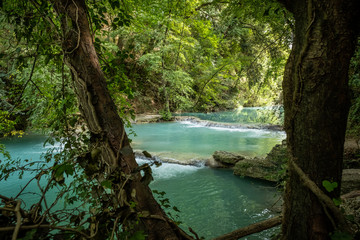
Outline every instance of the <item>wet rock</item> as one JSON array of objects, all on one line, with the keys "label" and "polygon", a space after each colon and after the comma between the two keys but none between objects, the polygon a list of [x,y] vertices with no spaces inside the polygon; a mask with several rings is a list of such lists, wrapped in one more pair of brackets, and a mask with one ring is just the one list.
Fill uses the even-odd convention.
[{"label": "wet rock", "polygon": [[234,174],[236,175],[243,176],[265,180],[275,182],[280,182],[285,176],[286,163],[288,159],[287,151],[286,147],[286,143],[284,140],[283,143],[277,145],[269,152],[265,158],[249,158],[235,164],[234,168]]},{"label": "wet rock", "polygon": [[226,166],[223,164],[217,161],[212,157],[211,157],[205,161],[205,166],[207,166],[213,168],[226,168],[229,166]]},{"label": "wet rock", "polygon": [[143,153],[145,157],[150,158],[152,158],[152,156],[148,151],[145,150],[141,152]]},{"label": "wet rock", "polygon": [[240,176],[244,176],[259,179],[275,182],[277,182],[278,178],[276,173],[278,168],[275,164],[266,159],[262,158],[253,158],[249,159],[245,159],[235,164],[234,168],[234,174]]},{"label": "wet rock", "polygon": [[244,159],[245,159],[245,157],[241,155],[235,153],[223,151],[215,151],[213,155],[214,160],[222,164],[222,165],[230,167],[235,165],[238,162]]},{"label": "wet rock", "polygon": [[286,140],[285,140],[281,143],[283,144],[278,144],[273,147],[271,151],[267,154],[266,159],[276,165],[279,165],[286,164],[288,160],[288,154],[286,144]]},{"label": "wet rock", "polygon": [[132,120],[131,123],[149,123],[160,122],[161,120],[161,115],[157,114],[138,114],[137,116],[136,114],[135,120]]}]

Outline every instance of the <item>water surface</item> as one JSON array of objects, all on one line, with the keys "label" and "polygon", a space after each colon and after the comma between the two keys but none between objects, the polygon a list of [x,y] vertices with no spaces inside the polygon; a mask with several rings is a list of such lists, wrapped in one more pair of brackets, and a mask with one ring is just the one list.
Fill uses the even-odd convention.
[{"label": "water surface", "polygon": [[[178,220],[182,222],[181,227],[186,230],[190,227],[196,231],[199,235],[209,239],[248,225],[275,216],[270,207],[278,200],[278,195],[275,189],[267,183],[246,178],[235,177],[230,170],[211,169],[207,167],[187,166],[165,163],[159,167],[153,169],[154,181],[149,185],[153,189],[166,192],[166,197],[170,199],[171,206],[176,206],[180,211]],[[273,146],[281,141],[285,136],[283,132],[275,132],[262,130],[240,129],[231,129],[212,127],[206,127],[188,122],[162,123],[134,125],[133,129],[137,134],[133,139],[133,147],[137,149],[146,150],[152,153],[161,154],[177,159],[194,158],[208,158],[216,150],[223,150],[237,152],[249,155],[265,155]],[[39,161],[41,156],[50,146],[43,146],[46,136],[31,134],[20,138],[9,138],[1,141],[14,158],[28,159],[32,161]],[[14,197],[33,175],[26,172],[20,180],[15,176],[10,177],[8,181],[0,183],[0,194]],[[39,198],[36,184],[29,185],[29,193],[21,196],[28,207]],[[267,239],[274,233],[274,229],[253,235],[245,239]],[[144,163],[144,159],[137,159],[140,163]],[[178,214],[170,209],[172,215]],[[53,196],[48,196],[49,202]]]},{"label": "water surface", "polygon": [[186,113],[174,114],[177,116],[192,116],[197,117],[203,120],[216,121],[214,122],[231,123],[254,124],[264,123],[267,124],[282,124],[284,116],[284,111],[282,106],[269,106],[267,107],[243,107],[231,111],[227,111],[206,113]]},{"label": "water surface", "polygon": [[189,122],[172,122],[168,123],[133,124],[133,130],[136,132],[136,136],[130,136],[133,140],[132,146],[135,149],[147,150],[151,153],[166,155],[176,159],[189,158],[208,158],[212,155],[214,151],[221,150],[235,152],[249,156],[265,156],[271,150],[273,146],[281,142],[285,137],[285,132],[254,129],[239,128],[239,129],[216,127],[209,127]]}]

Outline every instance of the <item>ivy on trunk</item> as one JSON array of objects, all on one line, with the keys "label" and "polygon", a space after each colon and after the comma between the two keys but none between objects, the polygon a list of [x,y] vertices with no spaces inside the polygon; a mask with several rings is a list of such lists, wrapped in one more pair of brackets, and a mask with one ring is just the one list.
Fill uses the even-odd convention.
[{"label": "ivy on trunk", "polygon": [[[332,199],[339,199],[340,187],[331,192],[327,192],[321,183],[325,180],[341,183],[342,159],[346,125],[349,106],[348,89],[348,73],[350,60],[353,55],[356,41],[360,27],[359,21],[360,5],[357,0],[344,1],[311,0],[283,1],[288,10],[294,14],[295,22],[295,33],[292,51],[286,66],[283,83],[285,116],[285,127],[287,135],[287,140],[293,164],[290,164],[290,178],[286,186],[284,215],[282,227],[283,239],[327,239],[340,227],[339,223],[327,205],[314,194],[301,178],[299,172],[303,171],[307,177],[312,182]],[[296,172],[297,166],[301,169]]]},{"label": "ivy on trunk", "polygon": [[[116,218],[125,230],[131,232],[144,231],[148,239],[191,239],[172,221],[166,215],[154,198],[146,180],[147,175],[143,176],[139,173],[145,167],[139,167],[137,163],[125,131],[123,122],[117,113],[117,109],[108,91],[104,75],[101,69],[91,34],[84,0],[74,0],[70,1],[54,1],[55,9],[61,20],[61,26],[64,36],[62,40],[62,47],[65,54],[65,61],[71,71],[75,84],[75,88],[79,103],[81,112],[85,119],[92,136],[92,146],[93,152],[97,152],[97,170],[89,173],[92,178],[96,177],[101,182],[110,183],[113,197],[113,207],[118,214]],[[104,235],[100,227],[96,238],[101,239]],[[98,218],[109,218],[105,210]],[[107,224],[116,228],[116,219]]]}]

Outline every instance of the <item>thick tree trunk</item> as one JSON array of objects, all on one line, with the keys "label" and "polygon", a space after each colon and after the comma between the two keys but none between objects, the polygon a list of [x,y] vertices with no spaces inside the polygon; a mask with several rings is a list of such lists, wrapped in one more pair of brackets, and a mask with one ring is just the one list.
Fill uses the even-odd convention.
[{"label": "thick tree trunk", "polygon": [[[119,210],[120,223],[125,227],[129,227],[131,219],[140,219],[140,224],[134,228],[145,231],[149,239],[191,239],[169,219],[154,198],[148,186],[148,182],[141,175],[125,131],[123,122],[117,113],[117,109],[108,91],[104,75],[101,69],[93,43],[86,12],[86,8],[84,0],[59,1],[54,2],[55,8],[62,21],[62,28],[64,36],[62,47],[65,53],[65,61],[70,68],[75,82],[75,88],[82,113],[86,121],[92,136],[93,148],[99,152],[97,167],[102,171],[97,173],[97,178],[111,179],[114,199],[113,207]],[[131,202],[135,202],[135,206],[129,206]],[[97,236],[101,238],[106,236]]]},{"label": "thick tree trunk", "polygon": [[[330,193],[322,187],[322,181],[326,180],[341,183],[342,163],[343,148],[349,104],[348,93],[348,72],[350,60],[353,54],[359,25],[360,4],[358,0],[296,0],[281,1],[295,16],[295,35],[292,51],[285,69],[283,86],[284,92],[285,126],[290,153],[293,160],[318,187],[331,198],[338,198],[340,193],[340,186]],[[289,166],[290,178],[286,187],[284,215],[282,227],[283,239],[329,239],[329,234],[335,230],[336,220],[329,209],[323,210],[326,208],[301,180],[295,166]]]}]

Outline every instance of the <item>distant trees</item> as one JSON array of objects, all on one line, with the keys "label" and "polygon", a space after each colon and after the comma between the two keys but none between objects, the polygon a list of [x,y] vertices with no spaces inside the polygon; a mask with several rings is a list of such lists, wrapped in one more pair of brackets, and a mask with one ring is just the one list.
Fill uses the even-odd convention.
[{"label": "distant trees", "polygon": [[[138,97],[134,99],[135,106],[143,105],[136,102],[146,103],[156,109],[171,110],[209,111],[234,108],[240,105],[262,105],[272,103],[279,103],[280,99],[282,72],[289,49],[291,37],[291,28],[287,22],[289,17],[279,5],[251,2],[243,4],[236,1],[225,3],[215,1],[204,4],[198,4],[193,1],[150,1],[142,1],[132,5],[128,5],[133,17],[129,24],[119,28],[111,33],[120,49],[127,57],[121,61],[126,70],[126,75],[134,85],[134,94]],[[261,23],[263,18],[268,19],[268,23]],[[138,109],[146,112],[152,109]],[[238,7],[242,4],[247,7]]]}]

